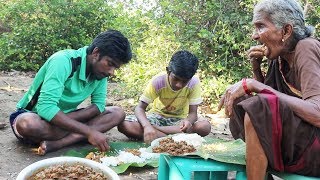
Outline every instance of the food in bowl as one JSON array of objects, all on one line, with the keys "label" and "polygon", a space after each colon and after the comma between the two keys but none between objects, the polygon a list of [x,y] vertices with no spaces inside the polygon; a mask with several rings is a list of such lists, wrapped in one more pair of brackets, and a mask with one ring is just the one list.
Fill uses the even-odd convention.
[{"label": "food in bowl", "polygon": [[[77,176],[81,176],[82,171],[85,171],[85,173],[89,173],[94,172],[91,177],[97,176],[98,177],[102,174],[102,178],[88,178],[91,179],[101,179],[120,180],[119,176],[112,169],[97,162],[83,158],[75,157],[61,156],[63,157],[57,157],[45,159],[36,162],[31,164],[23,169],[17,176],[16,180],[21,180],[36,179],[36,174],[40,172],[39,176],[42,178],[39,179],[87,179],[78,177],[74,178],[51,178],[41,177],[41,172],[48,173],[48,171],[51,177],[56,176],[58,172],[63,172],[66,170],[69,174],[67,175],[72,175],[73,177]],[[81,174],[75,174],[79,172]],[[75,171],[72,170],[74,167]]]},{"label": "food in bowl", "polygon": [[104,180],[108,180],[109,178],[102,173],[98,172],[91,168],[83,165],[77,164],[73,164],[75,165],[55,165],[51,166],[41,169],[33,174],[33,175],[27,178],[27,180],[34,180],[53,179],[87,179]]}]

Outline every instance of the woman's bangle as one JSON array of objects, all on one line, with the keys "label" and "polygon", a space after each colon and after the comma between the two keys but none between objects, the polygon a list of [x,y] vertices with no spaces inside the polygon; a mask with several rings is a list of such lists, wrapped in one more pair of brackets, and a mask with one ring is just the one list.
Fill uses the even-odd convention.
[{"label": "woman's bangle", "polygon": [[246,94],[251,95],[252,95],[252,92],[248,89],[246,81],[246,78],[243,78],[242,81],[242,86]]}]

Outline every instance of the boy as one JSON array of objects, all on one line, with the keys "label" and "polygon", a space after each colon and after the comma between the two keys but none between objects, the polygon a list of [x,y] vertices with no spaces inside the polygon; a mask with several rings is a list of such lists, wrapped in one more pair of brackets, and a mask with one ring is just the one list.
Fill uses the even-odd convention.
[{"label": "boy", "polygon": [[[139,103],[135,109],[135,116],[129,116],[118,126],[118,130],[127,136],[132,138],[141,139],[148,143],[157,138],[171,134],[183,132],[190,133],[196,133],[202,136],[205,136],[209,134],[211,130],[211,126],[209,122],[203,118],[197,116],[197,111],[198,105],[202,103],[200,81],[198,77],[194,76],[198,67],[198,60],[196,56],[187,51],[177,51],[172,57],[167,68],[166,67],[167,72],[158,74],[150,81],[141,97]],[[150,111],[146,114],[146,108],[151,103],[153,103]]]}]

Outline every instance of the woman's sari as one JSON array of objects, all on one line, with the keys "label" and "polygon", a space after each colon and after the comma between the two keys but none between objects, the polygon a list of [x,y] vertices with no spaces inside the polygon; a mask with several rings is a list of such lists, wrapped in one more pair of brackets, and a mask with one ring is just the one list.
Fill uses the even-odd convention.
[{"label": "woman's sari", "polygon": [[[274,94],[268,90],[264,90],[254,96],[248,96],[238,99],[234,106],[233,115],[230,119],[230,129],[232,134],[235,139],[240,138],[244,139],[244,124],[243,126],[245,112],[246,114],[247,112],[256,131],[261,144],[267,157],[269,167],[280,172],[285,171],[304,175],[320,177],[320,133],[318,128],[304,121],[291,110],[290,107],[283,102]],[[275,89],[283,93],[300,98],[301,98],[301,92],[287,82],[283,68],[286,68],[285,64],[281,64],[281,60],[273,60],[270,65],[266,76],[265,83]]]}]

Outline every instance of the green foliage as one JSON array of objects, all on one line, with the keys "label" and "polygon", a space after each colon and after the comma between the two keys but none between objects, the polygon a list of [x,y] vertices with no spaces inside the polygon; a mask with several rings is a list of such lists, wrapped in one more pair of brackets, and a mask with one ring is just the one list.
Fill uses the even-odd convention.
[{"label": "green foliage", "polygon": [[[144,0],[141,5],[134,0],[110,0],[106,1],[64,0],[45,1],[33,0],[14,0],[8,1],[0,0],[0,18],[5,25],[12,28],[12,32],[0,34],[0,70],[6,70],[13,69],[26,71],[38,69],[50,55],[59,50],[67,48],[75,49],[89,44],[96,35],[109,28],[120,30],[128,37],[132,45],[134,56],[133,60],[116,72],[116,76],[113,80],[121,83],[127,89],[123,93],[123,97],[138,99],[148,81],[160,71],[164,71],[173,53],[182,49],[189,50],[198,56],[200,60],[200,65],[198,73],[201,79],[205,103],[209,104],[212,108],[216,105],[227,86],[243,78],[251,76],[250,65],[245,53],[255,42],[251,40],[252,28],[251,20],[253,7],[257,0],[214,0],[210,1],[202,0],[164,0],[156,1]],[[305,8],[307,24],[313,25],[316,29],[315,36],[320,37],[320,7],[316,5],[318,0],[308,0],[308,6],[304,0],[302,4]],[[149,2],[153,6],[147,7]]]},{"label": "green foliage", "polygon": [[[196,53],[201,60],[200,67],[200,71],[205,102],[212,107],[216,105],[220,97],[229,85],[245,77],[251,77],[250,65],[245,52],[253,45],[257,43],[251,39],[251,36],[253,27],[251,23],[253,7],[257,0],[234,0],[222,1],[214,0],[210,1],[200,0],[187,0],[181,1],[161,0],[159,4],[161,11],[155,14],[154,18],[161,24],[170,24],[172,29],[181,45],[181,48],[186,48]],[[307,13],[307,23],[314,24],[319,30],[319,7],[315,6],[317,0],[310,0]],[[316,37],[320,33],[316,31]],[[192,11],[188,10],[192,6]],[[155,7],[154,11],[159,8]]]},{"label": "green foliage", "polygon": [[308,6],[305,6],[306,18],[306,23],[311,25],[315,27],[315,32],[314,36],[320,39],[320,11],[319,0],[310,0]]},{"label": "green foliage", "polygon": [[[246,57],[246,51],[252,43],[249,34],[251,34],[251,24],[250,26],[251,17],[252,5],[252,1],[224,1],[201,1],[197,0],[177,1],[166,1],[162,0],[160,3],[162,14],[156,18],[162,24],[168,24],[174,22],[173,31],[181,44],[182,48],[186,48],[196,53],[201,60],[200,69],[201,78],[203,82],[204,96],[207,102],[217,102],[227,85],[246,76],[250,76],[249,62]],[[187,11],[188,7],[194,7],[192,11]]]},{"label": "green foliage", "polygon": [[107,25],[114,15],[112,13],[112,9],[108,9],[103,2],[99,1],[95,2],[90,2],[82,0],[76,1],[45,1],[23,0],[6,2],[1,9],[1,17],[8,26],[13,27],[13,31],[4,35],[0,38],[1,57],[0,62],[0,69],[6,69],[29,70],[37,70],[45,61],[48,57],[58,50],[69,48],[76,49],[85,45],[88,45],[95,36],[102,31],[102,27]]},{"label": "green foliage", "polygon": [[126,84],[127,88],[126,95],[130,97],[135,97],[135,101],[140,97],[135,95],[141,94],[147,83],[152,77],[162,71],[164,71],[173,53],[179,48],[179,43],[175,42],[175,37],[173,33],[168,32],[168,28],[164,25],[160,26],[156,24],[148,18],[141,18],[140,21],[145,25],[147,30],[139,34],[140,44],[136,46],[134,50],[136,54],[135,59],[130,63],[122,68],[122,71],[117,71],[117,76],[120,80]]}]

